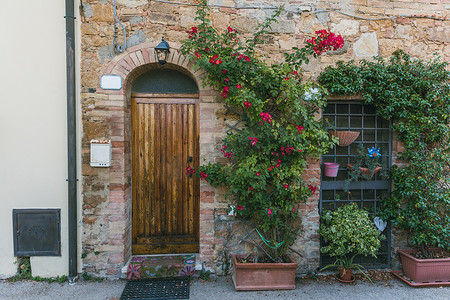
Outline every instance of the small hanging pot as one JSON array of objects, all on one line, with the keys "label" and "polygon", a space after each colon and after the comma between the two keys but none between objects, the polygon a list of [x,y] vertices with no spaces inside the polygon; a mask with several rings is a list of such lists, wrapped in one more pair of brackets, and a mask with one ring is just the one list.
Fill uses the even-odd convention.
[{"label": "small hanging pot", "polygon": [[336,177],[338,173],[339,168],[339,164],[337,163],[324,163],[324,170],[325,176],[330,177]]}]

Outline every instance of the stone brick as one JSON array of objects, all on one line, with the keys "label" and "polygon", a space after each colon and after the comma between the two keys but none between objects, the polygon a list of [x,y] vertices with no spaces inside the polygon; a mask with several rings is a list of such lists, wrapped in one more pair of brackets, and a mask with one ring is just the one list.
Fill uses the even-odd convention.
[{"label": "stone brick", "polygon": [[91,18],[91,22],[104,22],[113,23],[114,21],[113,6],[109,4],[105,5],[99,4],[92,4],[93,14]]},{"label": "stone brick", "polygon": [[354,50],[356,56],[360,58],[370,58],[374,56],[378,55],[378,43],[377,34],[374,32],[370,33],[365,33],[361,35],[361,36],[356,42],[353,46],[353,50]]},{"label": "stone brick", "polygon": [[[223,116],[219,115],[223,102],[219,93],[210,87],[203,86],[203,70],[193,70],[193,62],[177,53],[181,40],[187,38],[186,30],[197,24],[194,18],[195,7],[140,0],[118,0],[119,16],[127,28],[130,46],[123,54],[117,54],[112,51],[113,21],[112,6],[103,0],[86,3],[92,10],[85,13],[80,26],[81,42],[81,92],[94,87],[98,92],[82,94],[81,115],[83,119],[82,154],[83,230],[82,242],[87,251],[93,251],[96,246],[104,251],[96,255],[90,252],[83,262],[83,269],[98,275],[117,278],[121,267],[131,252],[131,180],[129,106],[129,89],[137,73],[135,67],[148,68],[155,61],[153,50],[163,34],[173,48],[169,61],[191,73],[200,88],[200,153],[206,162],[224,159],[217,147],[225,133]],[[445,60],[450,62],[447,29],[448,21],[438,21],[422,18],[399,17],[394,20],[381,20],[373,21],[354,19],[335,12],[321,14],[281,14],[279,24],[274,24],[272,34],[264,37],[266,44],[257,47],[256,51],[267,56],[267,61],[277,63],[284,59],[279,49],[286,50],[294,46],[301,47],[314,31],[326,28],[342,33],[349,47],[346,53],[314,59],[304,69],[305,79],[312,80],[328,65],[334,65],[337,60],[358,59],[378,54],[389,57],[396,48],[406,48],[410,54],[416,57],[428,57],[437,50]],[[200,258],[210,266],[219,267],[221,251],[229,225],[238,235],[240,229],[224,213],[228,201],[222,188],[215,190],[203,181],[201,185]],[[332,8],[355,14],[365,11],[367,17],[378,17],[383,13],[389,16],[396,16],[400,14],[432,14],[443,16],[448,14],[444,6],[449,1],[429,0],[410,1],[353,0],[327,3],[320,1],[316,6],[322,9]],[[319,261],[318,210],[319,192],[299,206],[304,228],[303,236],[292,246],[305,256],[298,259],[300,270],[311,270],[317,268]],[[221,31],[231,26],[244,34],[244,39],[251,38],[256,28],[267,16],[264,10],[238,10],[229,8],[211,10],[211,18],[215,28]],[[113,142],[113,167],[108,169],[90,168],[89,163],[89,140],[93,138],[110,138]],[[104,74],[118,74],[125,80],[123,90],[102,90],[99,86],[99,77]],[[320,161],[311,163],[303,178],[309,184],[320,186]],[[400,232],[394,231],[394,249],[406,239]],[[236,242],[233,251],[244,253],[249,247]],[[214,1],[210,3],[234,5],[232,0]],[[402,149],[398,142],[393,149],[394,156]],[[297,8],[299,4],[287,3],[287,7]]]},{"label": "stone brick", "polygon": [[341,34],[344,38],[345,37],[352,35],[356,35],[359,31],[359,22],[355,20],[349,20],[345,19],[340,21],[340,22],[336,24],[332,24],[330,28],[331,31],[337,34]]}]

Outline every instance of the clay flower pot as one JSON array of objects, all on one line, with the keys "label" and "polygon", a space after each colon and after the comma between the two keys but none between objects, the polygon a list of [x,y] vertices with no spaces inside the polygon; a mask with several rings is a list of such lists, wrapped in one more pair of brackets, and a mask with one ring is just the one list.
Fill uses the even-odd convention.
[{"label": "clay flower pot", "polygon": [[416,283],[443,283],[450,284],[450,258],[426,259],[418,259],[411,255],[417,251],[413,249],[401,249],[397,251],[400,255],[404,276],[405,275]]},{"label": "clay flower pot", "polygon": [[355,277],[352,276],[353,269],[347,269],[343,267],[339,267],[338,270],[339,270],[339,274],[336,275],[336,279],[341,282],[346,283],[351,283],[355,281]]},{"label": "clay flower pot", "polygon": [[239,263],[235,257],[244,257],[237,255],[232,255],[232,261],[233,265],[232,274],[232,279],[236,290],[272,290],[291,289],[295,289],[295,275],[297,264],[290,257],[291,263]]},{"label": "clay flower pot", "polygon": [[[370,172],[369,168],[360,167],[360,174],[363,175],[372,175],[372,176],[377,173],[383,168],[381,167],[376,167],[372,173]],[[351,170],[353,166],[353,164],[347,164],[348,169]]]},{"label": "clay flower pot", "polygon": [[358,137],[360,134],[360,132],[348,131],[329,131],[329,135],[332,136],[338,137],[339,139],[339,141],[337,145],[341,147],[345,147],[349,145],[355,141]]}]

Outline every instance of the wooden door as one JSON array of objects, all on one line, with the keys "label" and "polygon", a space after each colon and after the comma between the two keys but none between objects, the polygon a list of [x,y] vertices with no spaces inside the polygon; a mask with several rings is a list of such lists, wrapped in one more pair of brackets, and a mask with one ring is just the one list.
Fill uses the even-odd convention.
[{"label": "wooden door", "polygon": [[141,254],[194,253],[199,252],[199,180],[197,176],[186,176],[186,166],[197,169],[199,162],[199,149],[198,110],[197,105],[198,95],[152,94],[140,94],[134,93],[132,97],[132,191],[133,195],[132,210],[132,254]]}]

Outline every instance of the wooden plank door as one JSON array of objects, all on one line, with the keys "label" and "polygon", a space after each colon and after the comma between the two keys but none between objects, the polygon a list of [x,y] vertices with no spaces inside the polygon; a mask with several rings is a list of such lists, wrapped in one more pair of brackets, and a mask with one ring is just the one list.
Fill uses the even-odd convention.
[{"label": "wooden plank door", "polygon": [[197,169],[199,162],[199,147],[198,112],[197,105],[198,95],[148,94],[140,94],[134,93],[132,97],[132,191],[133,195],[132,206],[132,254],[141,254],[194,253],[199,252],[199,179],[195,176],[191,177],[185,174],[187,165]]}]

